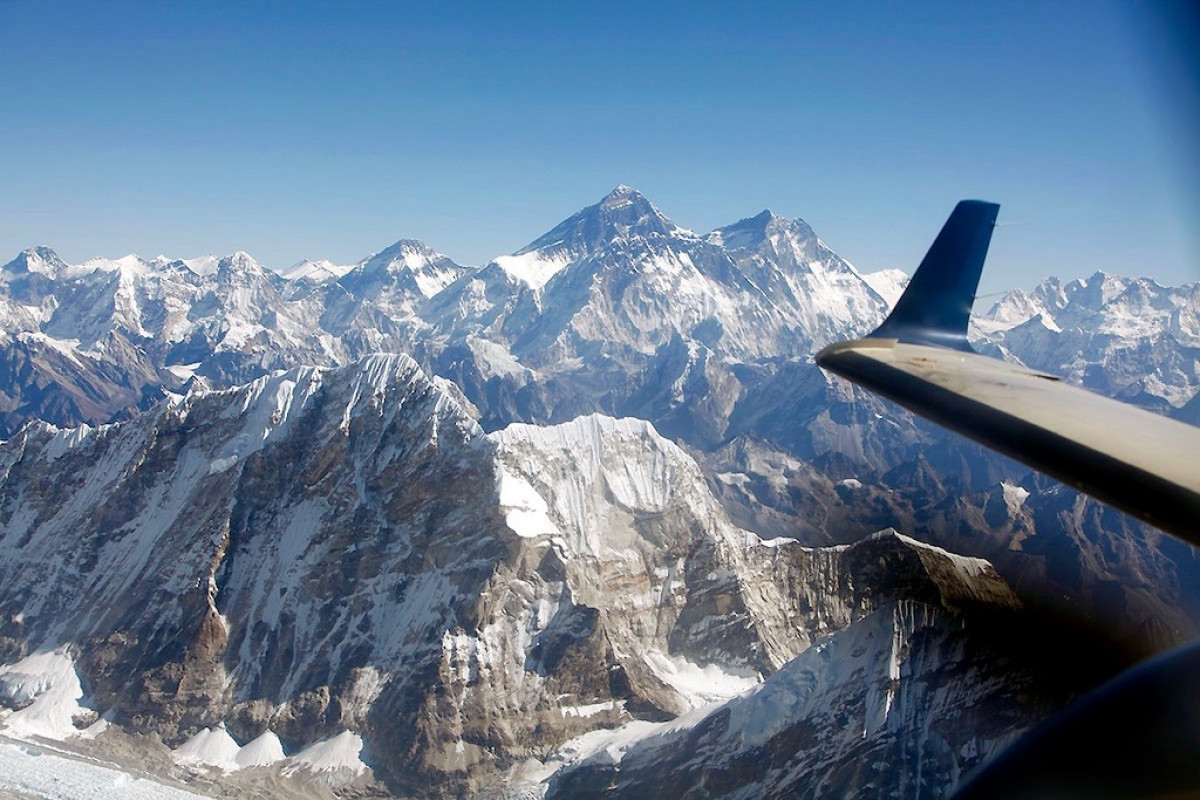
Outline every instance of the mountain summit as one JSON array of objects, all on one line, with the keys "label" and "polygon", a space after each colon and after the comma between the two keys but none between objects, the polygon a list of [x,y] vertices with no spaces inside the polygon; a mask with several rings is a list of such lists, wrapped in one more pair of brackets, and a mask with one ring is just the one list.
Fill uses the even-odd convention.
[{"label": "mountain summit", "polygon": [[638,191],[626,185],[620,185],[597,203],[584,209],[567,219],[520,251],[516,255],[539,251],[547,255],[558,255],[567,251],[577,258],[592,254],[607,247],[615,240],[637,237],[672,236],[681,230]]},{"label": "mountain summit", "polygon": [[568,265],[600,254],[616,244],[629,241],[675,236],[682,231],[638,191],[626,185],[620,185],[597,203],[581,210],[511,256],[501,256],[493,262],[511,276],[538,291]]},{"label": "mountain summit", "polygon": [[[295,279],[264,270],[243,253],[187,261],[120,259],[71,266],[38,249],[0,269],[0,727],[5,735],[83,738],[141,733],[150,764],[165,765],[174,778],[218,781],[221,796],[316,796],[283,787],[294,776],[323,770],[321,796],[650,797],[667,787],[708,797],[941,796],[965,773],[1025,728],[1108,675],[1119,650],[1133,658],[1193,637],[1200,631],[1200,566],[1194,553],[822,373],[811,356],[823,343],[864,334],[882,319],[900,276],[862,274],[822,244],[808,225],[766,212],[701,236],[677,227],[641,194],[623,185],[519,252],[482,266],[461,268],[415,240],[402,240],[355,266],[299,265]],[[1011,295],[977,318],[973,344],[1172,413],[1194,414],[1200,385],[1200,284],[1166,290],[1153,282],[1102,275]],[[99,742],[102,754],[143,750],[127,738]],[[1061,619],[1089,620],[1074,636]],[[0,796],[14,770],[0,768]]]},{"label": "mountain summit", "polygon": [[402,239],[380,252],[365,259],[342,278],[342,284],[358,296],[370,296],[379,292],[383,287],[394,285],[401,286],[420,297],[432,297],[458,278],[468,273],[472,269],[458,264],[448,257],[434,250],[423,242],[415,239]]}]

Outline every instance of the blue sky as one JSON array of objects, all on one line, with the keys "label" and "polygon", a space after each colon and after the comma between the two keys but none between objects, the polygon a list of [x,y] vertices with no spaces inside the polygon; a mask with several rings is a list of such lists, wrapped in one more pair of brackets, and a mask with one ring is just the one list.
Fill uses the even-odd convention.
[{"label": "blue sky", "polygon": [[352,263],[400,238],[418,238],[463,263],[476,264],[519,248],[622,182],[638,188],[676,222],[702,233],[766,209],[807,220],[829,245],[864,270],[914,267],[956,200],[971,196],[1001,202],[1003,227],[996,232],[984,289],[1030,286],[1045,275],[1082,276],[1099,269],[1177,284],[1200,279],[1200,182],[1194,155],[1194,85],[1189,87],[1159,23],[1133,2],[867,3],[439,3],[436,9],[401,3],[100,3],[0,0],[5,66],[0,75],[0,260],[34,244],[50,245],[69,261],[126,254],[188,256],[243,250],[279,269],[307,257]]}]

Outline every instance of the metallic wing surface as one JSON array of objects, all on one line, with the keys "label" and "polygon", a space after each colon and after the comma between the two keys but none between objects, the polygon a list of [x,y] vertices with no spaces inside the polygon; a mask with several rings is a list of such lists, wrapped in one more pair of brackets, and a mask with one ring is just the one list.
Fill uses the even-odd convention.
[{"label": "metallic wing surface", "polygon": [[867,338],[830,345],[817,355],[818,364],[933,421],[1007,455],[1193,544],[1200,544],[1200,429],[1075,387],[1049,375],[974,353],[967,341],[968,320],[999,206],[979,201],[962,201],[957,205],[889,317]]},{"label": "metallic wing surface", "polygon": [[[863,339],[830,345],[817,355],[818,364],[923,416],[1009,456],[1192,543],[1200,545],[1200,429],[1068,385],[1056,377],[976,354],[967,342],[967,324],[999,206],[979,201],[963,201],[955,208],[891,314],[877,330]],[[954,800],[1033,800],[1045,798],[1200,798],[1200,643],[1193,643],[1140,666],[1091,693],[987,763],[956,792]]]}]

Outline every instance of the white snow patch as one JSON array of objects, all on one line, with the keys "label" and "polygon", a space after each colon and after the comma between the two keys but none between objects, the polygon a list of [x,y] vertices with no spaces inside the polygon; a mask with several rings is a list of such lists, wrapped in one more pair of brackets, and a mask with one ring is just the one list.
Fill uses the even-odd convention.
[{"label": "white snow patch", "polygon": [[182,381],[186,381],[192,378],[203,362],[196,362],[184,365],[180,364],[167,366],[168,371],[174,376]]},{"label": "white snow patch", "polygon": [[77,365],[83,365],[78,356],[81,343],[79,339],[60,339],[43,333],[39,331],[19,331],[16,338],[23,343],[38,343],[53,349]]},{"label": "white snow patch", "polygon": [[761,546],[771,548],[776,548],[795,545],[797,544],[797,539],[786,537],[775,537],[770,539],[761,539],[757,541],[752,541],[750,546]]},{"label": "white snow patch", "polygon": [[[1,719],[0,724],[7,734],[15,738],[41,737],[56,740],[83,735],[73,722],[78,715],[89,713],[80,704],[83,693],[73,660],[64,646],[51,651],[43,651],[32,654],[14,664],[0,667],[0,698],[22,707]],[[93,735],[103,729],[102,725],[89,735]]]},{"label": "white snow patch", "polygon": [[70,450],[78,446],[89,438],[95,429],[86,424],[82,424],[74,428],[56,430],[51,440],[46,444],[44,452],[48,460],[54,461]]},{"label": "white snow patch", "polygon": [[293,774],[301,769],[316,772],[350,771],[357,775],[366,771],[368,766],[360,759],[364,743],[360,735],[349,731],[344,731],[333,737],[313,744],[288,759],[291,763],[285,770],[285,774]]},{"label": "white snow patch", "polygon": [[852,489],[859,489],[863,486],[862,482],[854,478],[848,478],[839,482],[839,485]]},{"label": "white snow patch", "polygon": [[502,256],[494,259],[494,263],[511,276],[525,283],[535,290],[540,289],[556,274],[571,262],[565,255],[548,256],[538,251],[533,251],[522,255]]},{"label": "white snow patch", "polygon": [[503,464],[498,463],[496,485],[500,506],[509,528],[519,536],[525,538],[535,538],[541,536],[555,536],[561,533],[548,516],[549,507],[546,502],[526,479],[509,471]]},{"label": "white snow patch", "polygon": [[496,343],[477,337],[469,337],[468,344],[484,379],[490,378],[494,376],[523,376],[531,374],[531,370],[521,364],[517,358],[506,348]]},{"label": "white snow patch", "polygon": [[865,283],[881,297],[885,300],[890,308],[894,306],[908,284],[909,276],[900,269],[885,269],[860,276]]},{"label": "white snow patch", "polygon": [[192,272],[200,276],[206,276],[214,274],[216,272],[221,259],[217,256],[209,254],[205,256],[189,259],[181,259],[180,262]]},{"label": "white snow patch", "polygon": [[605,711],[622,709],[624,705],[624,701],[610,700],[609,701],[578,706],[564,706],[559,709],[563,717],[572,717],[589,718]]},{"label": "white snow patch", "polygon": [[751,481],[750,477],[744,473],[725,472],[716,474],[717,479],[724,484],[741,488],[745,488]]},{"label": "white snow patch", "polygon": [[235,759],[237,766],[241,768],[264,766],[268,766],[286,758],[282,745],[277,735],[269,729],[240,749]]},{"label": "white snow patch", "polygon": [[288,280],[294,280],[307,279],[313,282],[323,282],[340,278],[354,269],[354,265],[338,265],[326,259],[312,260],[305,259],[287,268],[277,271],[280,276]]},{"label": "white snow patch", "polygon": [[68,270],[68,276],[77,277],[99,271],[104,272],[120,272],[132,275],[143,276],[150,272],[152,264],[145,261],[135,254],[130,254],[116,259],[94,258]]},{"label": "white snow patch", "polygon": [[210,473],[223,472],[263,447],[270,439],[283,437],[289,429],[294,415],[304,408],[311,396],[320,388],[322,381],[321,371],[310,368],[261,378],[236,391],[242,395],[240,407],[234,402],[222,413],[224,418],[242,417],[242,432],[228,441],[212,461],[209,469]]},{"label": "white snow patch", "polygon": [[761,677],[756,673],[752,675],[729,673],[714,665],[701,666],[681,656],[671,656],[655,650],[645,652],[644,661],[662,681],[676,690],[686,700],[693,710],[716,703],[723,702],[756,686],[761,683]]},{"label": "white snow patch", "polygon": [[212,728],[203,729],[173,752],[172,756],[176,763],[183,765],[194,765],[214,767],[224,772],[236,771],[240,766],[237,761],[240,749],[237,743],[222,724]]},{"label": "white snow patch", "polygon": [[[565,766],[593,759],[599,763],[619,764],[628,749],[648,736],[661,730],[664,724],[644,721],[634,721],[614,730],[596,730],[566,742],[557,750],[552,761],[555,770]],[[554,765],[555,761],[562,762]]]},{"label": "white snow patch", "polygon": [[1002,482],[1001,485],[1003,496],[1005,502],[1010,516],[1014,516],[1019,513],[1020,509],[1030,494],[1029,491],[1020,486]]},{"label": "white snow patch", "polygon": [[487,436],[496,445],[498,458],[511,473],[520,475],[534,487],[549,487],[542,496],[552,508],[551,517],[562,532],[563,540],[570,551],[623,559],[622,551],[629,551],[629,527],[623,524],[610,528],[600,517],[611,516],[614,522],[626,508],[641,513],[658,513],[668,508],[678,488],[699,472],[693,461],[675,445],[660,437],[649,422],[632,419],[617,420],[601,415],[592,415],[551,427],[515,423]]},{"label": "white snow patch", "polygon": [[51,753],[40,747],[23,746],[0,742],[0,796],[51,800],[194,800],[203,796],[163,784],[78,757],[66,757]]},{"label": "white snow patch", "polygon": [[430,258],[422,254],[410,252],[406,252],[404,256],[404,262],[422,295],[429,298],[439,293],[460,276],[461,271],[457,270],[437,267]]}]

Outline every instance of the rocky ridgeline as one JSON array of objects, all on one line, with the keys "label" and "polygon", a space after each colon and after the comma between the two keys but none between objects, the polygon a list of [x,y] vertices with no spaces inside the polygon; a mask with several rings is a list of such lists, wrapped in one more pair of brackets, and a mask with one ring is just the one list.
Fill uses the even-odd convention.
[{"label": "rocky ridgeline", "polygon": [[[904,283],[895,270],[861,276],[802,223],[765,212],[701,237],[674,224],[637,192],[622,186],[515,254],[469,269],[409,239],[349,267],[310,261],[277,275],[244,254],[186,261],[130,257],[71,266],[43,247],[27,251],[0,269],[0,577],[0,724],[23,735],[149,736],[168,770],[227,770],[241,792],[314,771],[349,793],[374,791],[645,795],[669,773],[716,796],[761,795],[936,796],[1013,735],[1130,658],[1194,635],[1200,615],[1200,563],[1191,549],[829,377],[810,361],[820,345],[870,330]],[[1102,275],[1013,293],[976,318],[976,346],[1188,420],[1197,416],[1200,290]]]},{"label": "rocky ridgeline", "polygon": [[[592,783],[588,741],[614,735],[629,747],[632,786],[660,780],[668,765],[699,757],[692,738],[741,736],[719,722],[750,713],[761,734],[741,742],[743,756],[834,714],[851,731],[793,768],[789,779],[869,793],[844,763],[867,754],[898,771],[896,740],[917,731],[940,755],[926,767],[926,781],[946,783],[1041,715],[1055,692],[1038,697],[1035,668],[993,674],[1014,657],[973,642],[971,620],[1019,614],[1019,600],[986,561],[955,556],[887,530],[855,545],[813,549],[791,540],[765,540],[730,524],[695,462],[643,421],[592,416],[551,428],[519,425],[488,435],[406,356],[372,357],[340,370],[298,369],[225,392],[198,392],[109,427],[62,430],[34,424],[0,448],[4,493],[0,503],[0,608],[10,725],[49,736],[104,720],[126,732],[150,734],[182,753],[180,770],[226,763],[214,755],[218,736],[245,744],[277,736],[281,758],[347,736],[360,737],[359,769],[392,791],[454,794],[535,785],[557,791]],[[971,702],[980,721],[991,706],[1005,709],[1004,722],[939,734],[926,702],[905,699],[935,671],[946,672],[938,702]],[[76,678],[77,697],[38,717],[13,688],[51,644],[70,666],[40,688],[49,697]],[[768,712],[764,700],[795,688],[807,680],[815,694]],[[751,786],[769,777],[743,764],[730,772],[731,785]],[[691,714],[705,719],[687,731],[667,721]],[[984,692],[977,689],[981,671],[992,676]],[[269,760],[246,769],[285,769]],[[876,657],[886,638],[892,655]]]}]

